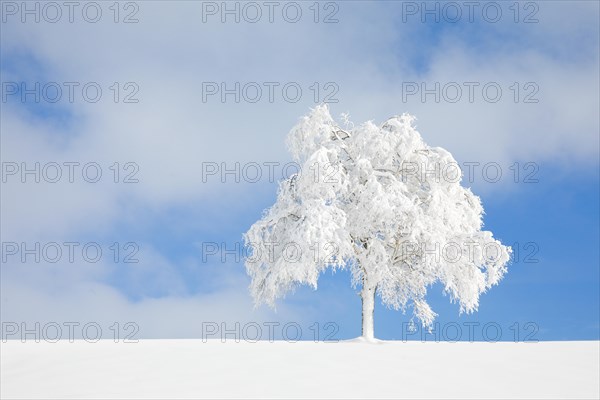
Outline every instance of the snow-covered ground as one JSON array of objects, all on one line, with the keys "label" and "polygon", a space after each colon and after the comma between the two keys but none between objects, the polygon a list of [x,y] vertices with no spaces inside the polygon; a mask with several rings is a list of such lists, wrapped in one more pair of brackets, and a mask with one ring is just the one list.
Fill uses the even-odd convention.
[{"label": "snow-covered ground", "polygon": [[42,343],[11,341],[1,344],[1,398],[7,398],[206,398],[238,398],[242,397],[261,398],[370,398],[600,398],[599,378],[600,348],[598,341],[521,343],[478,343],[392,342],[372,343],[350,342],[328,343],[300,342],[260,342],[256,343],[189,340],[143,340],[137,343],[115,343],[111,341]]}]

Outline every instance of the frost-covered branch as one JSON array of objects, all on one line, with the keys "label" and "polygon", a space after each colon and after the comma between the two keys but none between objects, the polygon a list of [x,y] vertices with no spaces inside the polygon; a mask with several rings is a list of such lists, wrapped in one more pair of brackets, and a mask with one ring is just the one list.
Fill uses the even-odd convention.
[{"label": "frost-covered branch", "polygon": [[[471,312],[477,309],[480,294],[499,282],[506,271],[511,249],[494,238],[491,232],[481,230],[483,210],[479,197],[460,185],[460,179],[450,180],[435,172],[457,163],[451,154],[442,148],[428,146],[413,126],[414,117],[406,114],[391,118],[380,126],[367,122],[347,130],[341,129],[331,116],[326,106],[319,106],[301,120],[290,132],[287,142],[295,161],[301,164],[302,172],[281,183],[276,203],[245,233],[245,240],[253,249],[252,257],[246,260],[247,270],[252,279],[251,291],[257,304],[265,302],[272,305],[296,285],[307,284],[316,288],[319,274],[328,268],[348,268],[351,272],[353,285],[361,285],[363,300],[376,293],[384,304],[395,309],[405,310],[409,306],[425,326],[431,324],[436,315],[426,302],[427,289],[435,283],[441,282],[451,299],[459,303],[461,312]],[[297,255],[292,261],[287,253],[292,246]]]}]

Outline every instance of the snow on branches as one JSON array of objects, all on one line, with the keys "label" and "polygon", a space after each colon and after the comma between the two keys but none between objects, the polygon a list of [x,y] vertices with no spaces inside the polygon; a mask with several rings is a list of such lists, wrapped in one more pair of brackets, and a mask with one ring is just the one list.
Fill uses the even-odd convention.
[{"label": "snow on branches", "polygon": [[379,126],[369,122],[345,130],[333,120],[326,104],[315,108],[292,129],[288,137],[288,146],[295,161],[302,165],[301,172],[280,183],[277,201],[243,236],[252,254],[246,260],[247,273],[252,277],[251,292],[256,302],[272,305],[296,285],[307,284],[317,288],[318,275],[327,268],[350,268],[353,286],[362,286],[363,308],[363,336],[372,337],[373,296],[377,294],[386,306],[404,310],[411,305],[416,317],[426,326],[430,326],[436,315],[426,302],[427,287],[440,281],[452,300],[459,303],[461,312],[471,312],[477,309],[480,294],[499,282],[505,271],[512,250],[494,238],[491,232],[482,230],[483,209],[479,197],[460,185],[462,174],[457,163],[449,152],[439,147],[429,147],[413,126],[414,117],[406,114],[392,117]]}]

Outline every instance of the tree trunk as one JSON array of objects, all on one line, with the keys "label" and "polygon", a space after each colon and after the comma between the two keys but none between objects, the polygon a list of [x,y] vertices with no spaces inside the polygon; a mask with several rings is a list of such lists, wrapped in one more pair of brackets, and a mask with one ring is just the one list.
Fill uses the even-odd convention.
[{"label": "tree trunk", "polygon": [[374,340],[374,319],[373,319],[375,299],[375,293],[376,287],[363,283],[363,287],[361,291],[362,305],[362,338],[369,340]]}]

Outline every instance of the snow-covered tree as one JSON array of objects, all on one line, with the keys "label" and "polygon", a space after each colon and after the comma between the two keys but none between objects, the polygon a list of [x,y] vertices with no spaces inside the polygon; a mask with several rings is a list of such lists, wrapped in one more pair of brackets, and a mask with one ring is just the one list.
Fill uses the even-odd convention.
[{"label": "snow-covered tree", "polygon": [[502,278],[512,250],[494,238],[491,232],[481,230],[483,209],[479,197],[460,185],[461,171],[451,154],[442,148],[427,146],[413,126],[414,117],[406,114],[390,118],[379,127],[369,121],[355,128],[344,115],[344,129],[333,120],[326,104],[315,108],[294,127],[288,136],[288,146],[295,160],[301,167],[300,172],[281,182],[276,203],[244,235],[246,245],[252,250],[246,260],[246,269],[252,280],[250,290],[257,304],[264,303],[274,306],[275,301],[297,285],[308,284],[316,289],[319,274],[326,269],[350,269],[353,287],[361,286],[362,310],[362,335],[367,339],[374,339],[373,314],[376,293],[385,306],[405,311],[408,306],[424,326],[431,326],[436,315],[425,300],[428,287],[440,281],[451,300],[460,303],[460,312],[471,312],[477,309],[480,295]]}]

